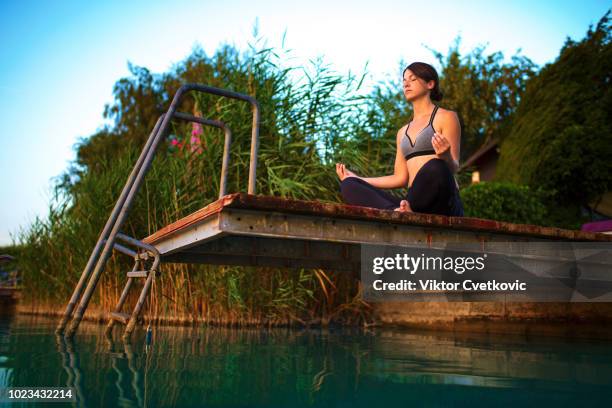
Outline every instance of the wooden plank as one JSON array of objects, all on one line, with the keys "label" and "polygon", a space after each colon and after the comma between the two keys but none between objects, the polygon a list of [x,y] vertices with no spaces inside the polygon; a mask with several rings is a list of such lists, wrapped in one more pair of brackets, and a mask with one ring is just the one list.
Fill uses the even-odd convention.
[{"label": "wooden plank", "polygon": [[201,209],[175,222],[168,225],[142,240],[143,242],[151,244],[157,241],[161,237],[166,237],[176,232],[190,227],[198,223],[214,214],[220,212],[227,203],[233,199],[232,195],[227,195],[215,201]]},{"label": "wooden plank", "polygon": [[467,217],[449,217],[441,215],[414,213],[407,213],[334,203],[286,199],[278,197],[255,195],[243,193],[234,193],[223,197],[190,215],[179,220],[161,229],[142,241],[152,244],[166,240],[170,236],[176,236],[209,218],[225,212],[229,209],[244,209],[258,212],[263,215],[271,212],[292,215],[301,215],[342,219],[360,220],[374,225],[379,224],[397,224],[426,227],[434,230],[471,231],[475,233],[494,234],[500,238],[514,236],[559,240],[612,242],[612,236],[605,234],[538,226],[529,224],[516,224],[491,220]]},{"label": "wooden plank", "polygon": [[289,268],[321,268],[326,270],[330,270],[348,272],[359,272],[359,259],[355,262],[344,261],[322,260],[316,258],[306,259],[300,259],[247,255],[234,255],[230,256],[226,255],[186,252],[179,252],[171,255],[164,259],[164,262],[173,263],[201,264],[214,265],[229,265],[278,267]]},{"label": "wooden plank", "polygon": [[210,240],[222,238],[225,234],[219,227],[218,213],[209,214],[208,218],[202,218],[190,223],[181,229],[173,231],[167,234],[159,236],[156,239],[146,243],[148,243],[155,246],[161,255],[168,255],[178,250],[184,250],[196,245],[200,245]]}]

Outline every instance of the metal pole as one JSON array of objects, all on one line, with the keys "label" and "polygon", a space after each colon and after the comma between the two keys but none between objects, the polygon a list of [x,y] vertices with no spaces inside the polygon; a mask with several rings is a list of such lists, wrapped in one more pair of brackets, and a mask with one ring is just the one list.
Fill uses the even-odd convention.
[{"label": "metal pole", "polygon": [[123,342],[129,342],[137,321],[138,316],[146,300],[146,297],[151,287],[153,279],[155,278],[155,274],[157,273],[156,269],[152,269],[146,280],[136,305],[132,312],[126,328],[122,337]]},{"label": "metal pole", "polygon": [[160,261],[160,254],[157,248],[152,245],[143,242],[127,235],[118,232],[116,238],[150,252],[154,255],[154,262],[153,267],[155,268],[159,265]]},{"label": "metal pole", "polygon": [[196,84],[186,84],[179,89],[179,93],[182,89],[186,92],[194,90],[197,91],[249,102],[252,107],[253,116],[252,127],[249,176],[248,187],[248,194],[256,194],[256,179],[257,157],[259,142],[260,112],[259,106],[257,100],[251,96],[238,93],[208,86]]},{"label": "metal pole", "polygon": [[219,194],[219,198],[221,198],[227,194],[227,176],[229,165],[230,154],[230,150],[232,135],[231,131],[227,125],[224,129],[225,136],[224,145],[224,150],[222,162],[221,178],[220,183]]},{"label": "metal pole", "polygon": [[120,252],[131,257],[136,257],[137,253],[127,248],[122,245],[115,243],[113,248]]},{"label": "metal pole", "polygon": [[230,129],[224,122],[216,120],[210,120],[201,118],[180,112],[176,112],[174,116],[179,119],[191,122],[196,122],[205,125],[213,126],[222,129],[225,135],[221,174],[219,193],[219,198],[220,198],[227,194],[227,176],[229,163],[232,134]]},{"label": "metal pole", "polygon": [[135,327],[138,316],[146,300],[146,297],[151,287],[152,281],[157,273],[161,259],[159,251],[154,246],[142,242],[126,235],[118,233],[117,238],[134,245],[151,252],[154,256],[154,260],[148,276],[135,307],[132,313],[125,331],[122,337],[124,341],[128,342]]},{"label": "metal pole", "polygon": [[259,137],[260,115],[259,107],[257,101],[253,98],[251,102],[253,111],[252,138],[251,139],[250,164],[249,175],[248,194],[256,194],[256,180],[257,160],[257,156],[259,145]]},{"label": "metal pole", "polygon": [[133,169],[129,176],[117,202],[114,207],[102,231],[86,265],[76,286],[62,318],[56,329],[56,334],[62,334],[68,321],[72,316],[75,307],[80,297],[86,282],[90,275],[93,267],[97,260],[105,240],[117,218],[120,210],[125,200],[145,158],[147,153],[165,115],[161,115],[158,119]]},{"label": "metal pole", "polygon": [[[133,283],[133,278],[129,277],[123,289],[118,302],[113,312],[119,313],[124,304]],[[105,336],[111,336],[113,327],[115,323],[114,319],[112,317],[109,321],[105,330]],[[132,271],[133,272],[137,271],[139,266],[142,262],[137,259],[134,264]]]},{"label": "metal pole", "polygon": [[122,206],[116,221],[110,233],[107,241],[92,273],[90,277],[86,288],[66,335],[68,337],[73,337],[77,330],[106,263],[110,255],[117,234],[122,226],[131,206],[133,199],[138,191],[141,183],[148,170],[157,149],[160,140],[164,137],[174,113],[182,96],[185,91],[183,86],[177,91],[168,111],[164,116],[158,132],[154,134],[151,146],[147,151],[144,161],[130,189],[127,197]]},{"label": "metal pole", "polygon": [[[126,198],[122,205],[116,220],[88,282],[87,286],[66,335],[71,338],[76,333],[95,288],[113,247],[115,238],[127,215],[134,197],[138,191],[141,183],[146,174],[157,149],[158,144],[167,131],[169,123],[177,110],[179,102],[184,94],[193,90],[246,101],[252,105],[253,111],[253,124],[251,144],[251,151],[248,193],[255,194],[255,184],[260,116],[258,102],[252,97],[234,92],[208,86],[193,84],[185,84],[178,89],[167,112],[163,117],[158,132],[152,132],[153,140],[150,148],[146,150],[146,155],[144,162],[139,170]],[[58,327],[58,333],[63,330],[82,289],[82,285],[78,285],[67,308],[67,312]],[[85,280],[86,275],[84,270],[80,283]],[[118,200],[115,208],[120,204]],[[141,157],[145,152],[144,148]]]}]

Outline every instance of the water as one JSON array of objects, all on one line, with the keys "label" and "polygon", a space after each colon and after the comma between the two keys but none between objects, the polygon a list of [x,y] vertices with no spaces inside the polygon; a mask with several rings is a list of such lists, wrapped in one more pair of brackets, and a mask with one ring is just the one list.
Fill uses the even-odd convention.
[{"label": "water", "polygon": [[[131,346],[109,341],[103,335],[103,326],[84,322],[73,342],[68,342],[53,335],[57,319],[17,315],[0,317],[0,387],[51,386],[70,386],[75,388],[79,401],[76,406],[99,407],[175,406],[256,407],[303,407],[320,406],[355,407],[432,406],[436,407],[463,406],[609,406],[612,396],[612,342],[572,341],[550,338],[528,339],[506,336],[459,336],[378,329],[370,332],[358,330],[243,330],[211,328],[159,327],[155,329],[151,349],[147,351],[144,345],[144,330],[138,330]],[[44,406],[61,407],[62,402]],[[36,403],[28,403],[21,406],[34,407]]]}]

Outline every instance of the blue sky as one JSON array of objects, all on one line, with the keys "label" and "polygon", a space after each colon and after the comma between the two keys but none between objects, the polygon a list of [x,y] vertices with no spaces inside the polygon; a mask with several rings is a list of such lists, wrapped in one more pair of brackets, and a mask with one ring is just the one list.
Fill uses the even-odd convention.
[{"label": "blue sky", "polygon": [[278,46],[286,29],[286,47],[291,48],[297,62],[320,55],[341,73],[351,69],[359,71],[369,60],[370,80],[382,79],[385,74],[398,75],[398,62],[419,60],[436,63],[424,44],[445,53],[458,34],[462,36],[462,50],[467,51],[480,44],[488,44],[487,51],[502,51],[507,58],[519,50],[539,65],[554,61],[566,37],[582,39],[590,23],[594,25],[610,6],[606,1],[443,1],[431,2],[372,0],[291,2],[287,1],[114,1],[0,1],[0,142],[0,173],[3,179],[0,206],[0,245],[11,244],[11,235],[27,225],[37,216],[46,217],[50,194],[51,178],[60,174],[74,157],[73,145],[81,137],[89,136],[105,123],[102,116],[104,104],[112,101],[112,87],[117,80],[128,75],[127,62],[146,67],[155,72],[163,72],[187,56],[197,43],[210,55],[221,44],[227,42],[243,48],[251,38],[254,22],[258,20],[260,34],[273,46]]}]

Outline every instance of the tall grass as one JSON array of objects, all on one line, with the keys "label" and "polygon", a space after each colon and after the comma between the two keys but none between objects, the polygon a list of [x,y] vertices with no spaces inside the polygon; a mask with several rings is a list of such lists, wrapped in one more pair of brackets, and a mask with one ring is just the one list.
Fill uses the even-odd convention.
[{"label": "tall grass", "polygon": [[[169,73],[155,77],[142,68],[132,68],[134,76],[117,82],[115,89],[116,102],[106,108],[107,116],[115,119],[115,126],[80,142],[77,160],[57,181],[53,203],[48,218],[37,220],[18,237],[24,248],[19,260],[24,279],[26,301],[61,307],[69,298],[102,228],[140,152],[141,147],[158,114],[166,109],[170,98],[183,82],[197,82],[249,94],[258,99],[262,112],[256,185],[258,194],[309,200],[340,202],[334,163],[340,161],[352,163],[352,168],[365,175],[369,171],[391,171],[394,154],[394,139],[370,134],[372,102],[360,92],[363,76],[338,74],[320,60],[305,67],[285,67],[286,56],[279,55],[279,51],[255,45],[243,54],[230,47],[222,47],[212,58],[197,50]],[[368,320],[369,306],[361,301],[359,282],[351,275],[321,270],[265,268],[224,266],[164,264],[144,313],[149,317],[226,323],[301,324],[338,322],[356,323]],[[199,138],[199,147],[191,144],[192,124],[173,123],[170,137],[161,146],[122,230],[133,237],[141,238],[215,200],[218,195],[224,135],[218,129],[204,128]],[[230,165],[228,169],[228,192],[246,191],[249,165],[251,113],[248,104],[201,94],[185,100],[179,110],[200,113],[205,117],[224,121],[233,131]],[[114,254],[107,264],[92,303],[94,309],[111,311],[118,298],[132,262],[125,255]]]}]

